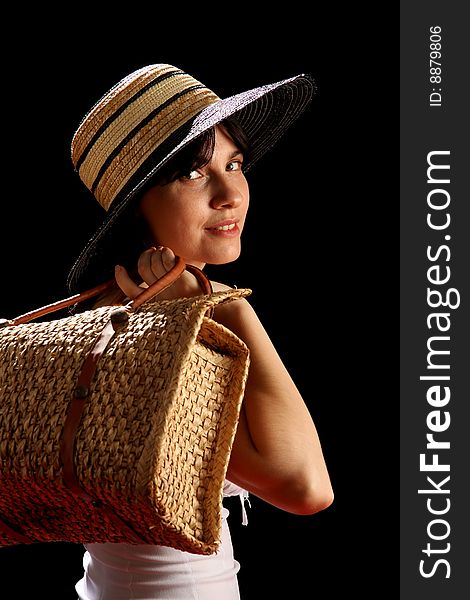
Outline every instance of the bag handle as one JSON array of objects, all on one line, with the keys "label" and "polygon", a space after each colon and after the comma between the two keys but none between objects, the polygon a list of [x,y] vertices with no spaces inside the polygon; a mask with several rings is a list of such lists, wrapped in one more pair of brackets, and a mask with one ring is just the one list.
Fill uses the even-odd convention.
[{"label": "bag handle", "polygon": [[[175,259],[175,265],[164,275],[148,287],[127,305],[127,308],[134,310],[153,297],[158,294],[171,285],[181,276],[185,269],[192,273],[196,278],[204,293],[208,294],[213,292],[212,286],[210,281],[203,271],[193,265],[185,264],[182,258],[177,256]],[[8,321],[8,325],[16,325],[26,323],[32,320],[94,297],[112,288],[116,283],[115,278],[85,291],[62,300],[47,305],[26,313]]]},{"label": "bag handle", "polygon": [[212,293],[212,286],[209,280],[202,270],[193,265],[185,264],[183,260],[179,257],[174,257],[176,258],[174,267],[159,279],[149,286],[126,306],[132,310],[135,310],[144,303],[174,283],[178,277],[182,274],[185,269],[192,273],[196,278],[204,293],[207,294]]}]

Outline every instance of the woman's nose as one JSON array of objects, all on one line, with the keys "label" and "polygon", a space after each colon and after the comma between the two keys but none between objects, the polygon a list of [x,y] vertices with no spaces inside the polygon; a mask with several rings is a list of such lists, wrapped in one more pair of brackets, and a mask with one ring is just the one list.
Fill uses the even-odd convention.
[{"label": "woman's nose", "polygon": [[246,181],[244,177],[242,177],[235,179],[232,175],[232,179],[229,174],[228,176],[222,176],[215,181],[213,181],[213,186],[211,198],[211,204],[212,208],[217,209],[228,207],[237,207],[246,201],[248,193]]}]

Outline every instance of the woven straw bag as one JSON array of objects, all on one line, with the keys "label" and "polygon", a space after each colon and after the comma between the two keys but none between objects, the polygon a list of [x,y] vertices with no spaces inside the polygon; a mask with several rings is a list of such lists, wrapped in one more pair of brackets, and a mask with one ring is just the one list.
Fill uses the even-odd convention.
[{"label": "woven straw bag", "polygon": [[237,289],[213,293],[210,288],[197,297],[160,301],[154,296],[188,268],[178,259],[175,268],[125,307],[105,306],[58,319],[31,323],[34,318],[97,294],[103,286],[4,323],[0,331],[0,546],[54,541],[147,543],[164,545],[198,554],[214,554],[220,543],[223,486],[248,372],[249,351],[238,337],[210,317],[212,309],[218,304],[247,296],[251,290]]}]

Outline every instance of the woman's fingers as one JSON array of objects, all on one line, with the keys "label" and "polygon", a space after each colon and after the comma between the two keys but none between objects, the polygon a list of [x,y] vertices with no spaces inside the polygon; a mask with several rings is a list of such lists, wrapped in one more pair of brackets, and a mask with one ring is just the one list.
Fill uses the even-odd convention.
[{"label": "woman's fingers", "polygon": [[[137,266],[139,274],[145,284],[150,285],[159,279],[175,265],[175,255],[169,248],[163,247],[151,247],[142,253],[139,257]],[[115,269],[115,275],[116,281],[121,289],[129,299],[133,299],[142,292],[142,287],[135,283],[130,277],[127,271],[124,267],[118,265]]]},{"label": "woman's fingers", "polygon": [[118,264],[115,268],[115,278],[117,283],[126,296],[131,299],[135,298],[142,292],[142,288],[137,285],[129,276],[126,269]]},{"label": "woman's fingers", "polygon": [[[172,269],[176,261],[175,255],[169,247],[157,247],[159,248],[152,247],[143,252],[139,257],[137,266],[139,275],[142,279],[142,283],[139,287],[129,276],[125,268],[121,266],[117,266],[115,270],[115,275],[117,283],[126,296],[132,300],[138,296],[142,291],[142,287],[151,285]],[[201,288],[195,277],[190,272],[186,271],[168,288],[159,294],[159,298],[163,299],[194,296],[201,293]]]},{"label": "woman's fingers", "polygon": [[161,252],[160,254],[162,263],[166,271],[167,272],[172,269],[175,264],[176,260],[176,258],[173,252],[170,248],[166,247],[162,247]]},{"label": "woman's fingers", "polygon": [[144,282],[150,285],[160,278],[174,266],[175,262],[175,255],[169,248],[163,247],[152,247],[141,254],[138,261],[138,272]]},{"label": "woman's fingers", "polygon": [[158,268],[157,262],[160,261],[159,256],[160,252],[155,247],[151,247],[142,253],[139,257],[137,265],[139,274],[143,281],[149,285],[151,285],[155,281],[162,276],[162,267]]}]

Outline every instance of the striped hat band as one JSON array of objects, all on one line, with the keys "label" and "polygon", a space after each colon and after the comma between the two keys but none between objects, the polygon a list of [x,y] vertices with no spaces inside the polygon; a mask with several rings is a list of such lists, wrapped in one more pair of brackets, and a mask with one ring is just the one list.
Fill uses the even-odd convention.
[{"label": "striped hat band", "polygon": [[122,80],[115,86],[89,111],[80,124],[72,140],[72,161],[81,179],[105,210],[109,209],[114,200],[146,160],[173,134],[205,108],[219,101],[219,97],[191,76],[179,69],[170,65],[158,64],[138,70]]}]

